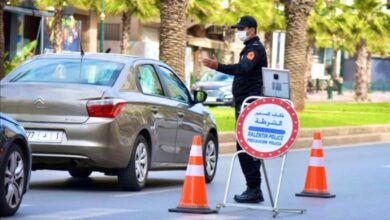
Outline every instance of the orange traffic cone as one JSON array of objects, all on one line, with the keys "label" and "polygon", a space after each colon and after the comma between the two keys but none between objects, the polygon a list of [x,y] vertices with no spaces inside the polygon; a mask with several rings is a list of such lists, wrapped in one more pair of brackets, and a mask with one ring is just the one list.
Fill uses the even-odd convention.
[{"label": "orange traffic cone", "polygon": [[314,139],[311,151],[310,157],[310,161],[309,166],[307,170],[307,174],[304,189],[301,193],[295,193],[296,196],[314,197],[327,198],[332,198],[336,196],[329,193],[327,189],[326,176],[323,154],[321,136],[320,132],[315,132]]},{"label": "orange traffic cone", "polygon": [[173,209],[169,209],[169,212],[196,213],[205,214],[217,213],[217,211],[210,209],[208,205],[206,189],[204,171],[201,136],[197,135],[194,136],[185,177],[181,198],[180,202],[177,208]]}]

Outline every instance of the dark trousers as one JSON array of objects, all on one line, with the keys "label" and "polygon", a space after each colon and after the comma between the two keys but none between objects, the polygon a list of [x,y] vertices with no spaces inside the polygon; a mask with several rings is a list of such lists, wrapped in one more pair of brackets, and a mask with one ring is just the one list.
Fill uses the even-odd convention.
[{"label": "dark trousers", "polygon": [[[242,171],[245,177],[247,186],[251,188],[259,188],[261,183],[261,178],[260,167],[261,165],[260,160],[253,157],[245,153],[243,153],[238,156]],[[237,120],[239,115],[243,99],[236,99],[235,106],[235,110],[236,122]],[[238,142],[236,144],[237,151],[242,150],[242,149]]]}]

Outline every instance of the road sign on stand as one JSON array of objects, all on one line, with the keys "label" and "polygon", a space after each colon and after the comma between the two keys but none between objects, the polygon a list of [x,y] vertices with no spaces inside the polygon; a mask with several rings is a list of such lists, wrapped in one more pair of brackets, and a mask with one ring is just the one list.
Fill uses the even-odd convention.
[{"label": "road sign on stand", "polygon": [[237,121],[236,135],[237,140],[243,149],[249,154],[254,157],[262,159],[271,159],[282,155],[288,151],[293,145],[299,132],[299,123],[297,115],[293,107],[286,101],[276,98],[262,98],[250,103],[241,113]]},{"label": "road sign on stand", "polygon": [[[270,97],[249,97],[244,102],[242,106],[241,113],[237,121],[236,132],[236,137],[243,150],[237,152],[233,155],[229,173],[223,202],[217,206],[217,209],[228,206],[248,208],[272,211],[275,218],[280,212],[303,213],[306,209],[294,209],[278,208],[278,201],[283,175],[286,157],[287,153],[294,144],[299,132],[299,123],[298,118],[291,101]],[[234,163],[237,156],[242,153],[246,153],[261,160],[262,168],[270,198],[271,207],[255,205],[232,203],[227,202],[227,198],[229,191]],[[264,162],[264,159],[271,159],[282,155],[282,162],[275,200],[272,194]]]}]

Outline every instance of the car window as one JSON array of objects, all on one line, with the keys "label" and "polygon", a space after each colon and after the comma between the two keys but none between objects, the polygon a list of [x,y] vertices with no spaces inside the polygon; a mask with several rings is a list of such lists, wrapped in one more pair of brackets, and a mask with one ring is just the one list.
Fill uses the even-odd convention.
[{"label": "car window", "polygon": [[165,67],[161,66],[160,67],[160,68],[162,76],[162,80],[166,87],[169,93],[168,96],[171,98],[182,102],[189,103],[189,97],[187,89],[177,76],[170,70]]},{"label": "car window", "polygon": [[72,59],[58,58],[56,59],[36,59],[17,69],[18,73],[9,81],[14,82],[39,82],[62,83],[90,84],[97,85],[112,86],[116,80],[120,72],[124,66],[124,64],[108,61],[88,59],[83,59],[83,62],[79,59]]},{"label": "car window", "polygon": [[138,71],[139,81],[142,92],[146,94],[163,96],[164,95],[162,87],[159,80],[157,76],[157,74],[153,66],[151,65],[139,65],[138,67]]}]

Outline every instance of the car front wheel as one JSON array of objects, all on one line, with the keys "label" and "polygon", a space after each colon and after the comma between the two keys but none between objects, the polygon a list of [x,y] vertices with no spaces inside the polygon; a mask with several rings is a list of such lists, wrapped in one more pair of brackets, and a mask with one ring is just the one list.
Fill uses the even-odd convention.
[{"label": "car front wheel", "polygon": [[204,148],[204,152],[203,153],[204,157],[204,161],[205,177],[206,183],[210,183],[213,180],[216,173],[218,158],[218,143],[216,138],[211,134],[210,133],[207,137]]},{"label": "car front wheel", "polygon": [[132,153],[130,161],[127,167],[119,172],[118,179],[120,186],[125,190],[140,191],[145,185],[149,168],[149,159],[150,157],[149,152],[149,148],[148,144],[146,140],[142,135],[138,135],[134,144]]},{"label": "car front wheel", "polygon": [[20,205],[22,200],[23,194],[25,190],[27,173],[27,163],[24,155],[19,145],[13,144],[6,155],[4,160],[0,165],[0,216],[8,216],[12,215],[16,212]]}]

